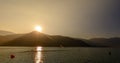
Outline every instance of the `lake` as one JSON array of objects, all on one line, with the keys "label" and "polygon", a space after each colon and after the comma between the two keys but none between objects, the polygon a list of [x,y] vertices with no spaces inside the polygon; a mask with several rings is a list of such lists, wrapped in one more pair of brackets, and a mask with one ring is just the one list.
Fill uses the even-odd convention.
[{"label": "lake", "polygon": [[[97,48],[81,47],[63,47],[65,48],[61,47],[62,48],[58,47],[0,47],[0,63],[120,63],[120,49],[118,48]],[[15,56],[12,59],[11,55]]]}]

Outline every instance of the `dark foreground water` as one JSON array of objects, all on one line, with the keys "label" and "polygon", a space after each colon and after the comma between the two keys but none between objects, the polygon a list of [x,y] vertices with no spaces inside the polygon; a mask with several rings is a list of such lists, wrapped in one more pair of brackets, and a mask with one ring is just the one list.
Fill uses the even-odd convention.
[{"label": "dark foreground water", "polygon": [[[56,47],[42,47],[44,48],[40,47],[0,47],[0,63],[120,63],[120,49],[118,48],[91,48],[75,47],[62,48]],[[12,55],[16,56],[13,58],[9,57]]]}]

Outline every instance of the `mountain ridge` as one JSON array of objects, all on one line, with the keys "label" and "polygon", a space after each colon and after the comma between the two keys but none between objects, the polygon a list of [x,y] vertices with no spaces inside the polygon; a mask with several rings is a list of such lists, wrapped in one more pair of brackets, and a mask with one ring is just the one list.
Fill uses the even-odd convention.
[{"label": "mountain ridge", "polygon": [[66,47],[68,47],[75,46],[73,47],[78,46],[83,46],[81,47],[87,46],[85,47],[89,46],[91,45],[89,45],[83,41],[79,39],[75,39],[67,37],[61,36],[55,36],[47,35],[43,33],[35,32],[36,31],[29,33],[22,36],[18,38],[3,44],[5,46],[10,46],[8,45],[15,46],[43,46],[47,47],[45,46],[56,47],[60,47],[58,46],[62,45]]},{"label": "mountain ridge", "polygon": [[8,31],[0,30],[0,35],[3,36],[15,34],[16,33]]},{"label": "mountain ridge", "polygon": [[111,47],[120,47],[120,37],[114,37],[110,38],[93,38],[89,40],[96,45],[102,46],[100,45]]},{"label": "mountain ridge", "polygon": [[55,35],[50,35],[42,33],[36,31],[32,31],[32,32],[24,34],[16,34],[6,35],[4,36],[0,35],[0,46],[43,46],[47,47],[48,46],[53,47],[57,46],[55,47],[59,47],[61,45],[67,47],[120,47],[120,37],[104,38],[100,38],[84,39],[72,38],[67,36]]}]

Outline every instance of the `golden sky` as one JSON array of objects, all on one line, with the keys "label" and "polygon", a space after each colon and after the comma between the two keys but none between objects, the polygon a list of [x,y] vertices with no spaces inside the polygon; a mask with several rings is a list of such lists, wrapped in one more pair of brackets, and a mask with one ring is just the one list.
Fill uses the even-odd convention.
[{"label": "golden sky", "polygon": [[43,28],[43,33],[57,35],[62,35],[76,37],[83,37],[87,38],[91,37],[95,37],[100,36],[98,37],[115,36],[119,36],[118,34],[120,31],[120,27],[118,24],[120,19],[117,18],[120,16],[118,12],[117,15],[113,12],[116,12],[120,10],[119,7],[119,3],[116,3],[119,1],[111,0],[72,0],[0,0],[0,29],[3,30],[11,31],[17,33],[27,33],[33,31],[35,25],[41,25]]}]

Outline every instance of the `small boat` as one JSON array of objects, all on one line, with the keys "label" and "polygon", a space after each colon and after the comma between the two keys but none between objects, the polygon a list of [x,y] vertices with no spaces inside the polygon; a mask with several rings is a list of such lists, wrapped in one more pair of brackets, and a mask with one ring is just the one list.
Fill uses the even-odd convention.
[{"label": "small boat", "polygon": [[111,51],[107,54],[111,55]]}]

